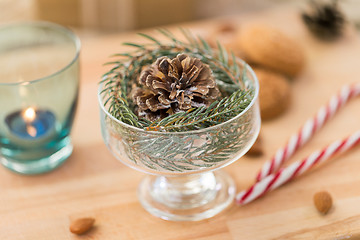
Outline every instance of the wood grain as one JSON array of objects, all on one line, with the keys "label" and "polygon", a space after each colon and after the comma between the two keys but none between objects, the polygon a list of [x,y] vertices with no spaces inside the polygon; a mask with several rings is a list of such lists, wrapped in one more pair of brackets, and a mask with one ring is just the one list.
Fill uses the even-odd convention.
[{"label": "wood grain", "polygon": [[[132,33],[81,39],[83,45],[81,59],[82,69],[80,101],[72,136],[75,147],[74,153],[64,165],[51,173],[35,176],[21,176],[0,167],[0,240],[56,240],[95,239],[104,240],[139,239],[143,240],[158,239],[185,240],[194,239],[360,239],[360,173],[360,147],[338,157],[294,181],[243,207],[233,206],[223,213],[211,219],[198,222],[169,222],[155,218],[142,209],[137,199],[136,188],[143,175],[119,163],[107,150],[101,138],[96,91],[100,76],[107,68],[101,65],[109,60],[108,55],[125,50],[119,43],[126,41],[140,41],[138,36]],[[262,133],[265,155],[256,159],[245,157],[225,169],[235,178],[238,189],[244,189],[252,183],[256,172],[278,147],[283,145],[291,134],[344,84],[359,81],[359,70],[360,42],[356,34],[351,31],[339,42],[324,44],[311,37],[306,31],[295,12],[287,9],[281,9],[254,15],[231,18],[241,26],[256,21],[262,21],[276,26],[299,40],[305,49],[307,65],[302,75],[292,82],[293,99],[291,109],[283,116],[270,122],[263,122]],[[360,99],[354,99],[343,109],[301,150],[295,155],[294,160],[304,157],[316,149],[320,148],[334,140],[348,135],[359,128],[360,116]],[[318,214],[312,203],[312,195],[319,190],[329,191],[333,195],[334,207],[330,213],[324,216]],[[96,221],[95,228],[83,236],[75,236],[68,231],[70,220],[87,216],[94,217]],[[218,23],[219,19],[185,25],[195,32],[204,34]]]}]

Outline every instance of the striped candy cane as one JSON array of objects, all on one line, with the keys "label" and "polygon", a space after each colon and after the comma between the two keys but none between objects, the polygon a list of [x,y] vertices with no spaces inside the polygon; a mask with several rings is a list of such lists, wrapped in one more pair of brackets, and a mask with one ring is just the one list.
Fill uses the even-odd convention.
[{"label": "striped candy cane", "polygon": [[354,134],[340,141],[336,141],[323,149],[316,151],[308,157],[302,160],[294,163],[285,168],[278,170],[295,152],[297,150],[306,143],[323,124],[342,106],[350,99],[356,96],[360,95],[360,83],[356,84],[356,85],[343,87],[339,94],[331,98],[328,104],[322,107],[317,113],[314,118],[308,120],[298,133],[293,135],[288,142],[286,146],[278,150],[273,158],[268,162],[266,162],[257,176],[257,182],[247,190],[240,192],[236,197],[236,202],[239,204],[246,204],[257,198],[289,181],[295,177],[301,175],[312,167],[320,163],[325,161],[337,153],[346,151],[352,147],[360,143],[360,131],[355,132]]},{"label": "striped candy cane", "polygon": [[261,169],[257,175],[256,180],[259,181],[263,179],[269,175],[275,172],[302,146],[307,142],[308,142],[318,129],[320,129],[347,101],[356,96],[360,95],[360,83],[352,86],[347,85],[343,87],[338,95],[333,96],[327,104],[321,108],[313,118],[307,120],[306,122],[298,132],[298,133],[293,135],[288,142],[285,147],[279,149],[270,161],[266,162]]}]

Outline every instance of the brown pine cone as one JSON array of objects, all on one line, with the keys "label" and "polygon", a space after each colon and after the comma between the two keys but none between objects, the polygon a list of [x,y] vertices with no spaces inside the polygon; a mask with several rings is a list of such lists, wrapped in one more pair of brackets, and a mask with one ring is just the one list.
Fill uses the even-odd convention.
[{"label": "brown pine cone", "polygon": [[138,116],[153,121],[160,119],[178,112],[183,112],[192,108],[208,106],[220,96],[220,92],[216,85],[215,79],[209,66],[200,61],[198,58],[192,57],[185,54],[178,54],[175,58],[171,59],[167,57],[161,57],[157,59],[155,63],[141,72],[139,79],[140,86],[133,91],[132,96],[134,102],[137,106],[137,112]]}]

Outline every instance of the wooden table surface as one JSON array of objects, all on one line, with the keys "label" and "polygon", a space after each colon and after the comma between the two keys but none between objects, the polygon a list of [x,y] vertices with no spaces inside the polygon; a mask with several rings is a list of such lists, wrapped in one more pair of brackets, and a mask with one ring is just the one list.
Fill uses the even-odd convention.
[{"label": "wooden table surface", "polygon": [[[81,86],[79,106],[73,130],[72,137],[75,148],[73,153],[66,163],[51,173],[35,176],[21,176],[0,167],[0,240],[51,240],[84,239],[114,240],[129,239],[175,239],[179,240],[196,239],[347,239],[360,239],[360,147],[335,158],[321,167],[272,192],[259,200],[242,207],[234,205],[226,211],[211,219],[198,222],[169,222],[153,217],[143,209],[137,199],[136,192],[137,186],[144,175],[123,165],[114,158],[106,148],[101,138],[97,99],[97,84],[101,75],[107,68],[101,65],[109,60],[108,55],[126,50],[120,43],[124,41],[141,41],[139,37],[132,33],[82,38],[81,69]],[[307,65],[301,76],[292,82],[292,104],[290,110],[280,118],[262,124],[262,133],[265,151],[265,155],[257,159],[245,157],[224,169],[236,180],[238,189],[243,189],[252,184],[254,176],[264,161],[270,158],[277,148],[283,145],[291,134],[295,131],[344,84],[359,81],[360,42],[356,33],[352,30],[340,41],[333,43],[322,43],[309,35],[294,11],[282,9],[232,18],[240,26],[256,21],[266,22],[276,26],[299,40],[305,50]],[[336,116],[301,150],[293,158],[298,159],[336,139],[346,136],[359,129],[360,115],[360,98],[351,102]],[[70,219],[91,215],[96,218],[96,227],[86,235],[76,236],[68,231]],[[327,190],[333,195],[334,207],[328,215],[322,217],[315,209],[312,202],[313,194],[320,190]],[[205,33],[216,24],[217,20],[185,24],[196,32]]]}]

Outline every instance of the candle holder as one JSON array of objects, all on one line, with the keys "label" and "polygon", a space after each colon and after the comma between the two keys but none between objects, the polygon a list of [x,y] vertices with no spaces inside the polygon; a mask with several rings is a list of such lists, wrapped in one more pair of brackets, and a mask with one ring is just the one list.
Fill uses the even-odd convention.
[{"label": "candle holder", "polygon": [[71,154],[73,149],[69,135],[73,121],[77,103],[79,83],[79,60],[80,42],[76,35],[66,28],[52,23],[44,22],[30,22],[10,25],[0,28],[0,89],[0,162],[9,169],[16,172],[26,174],[34,174],[46,172],[55,168],[65,161]]}]

